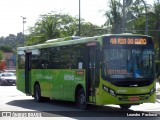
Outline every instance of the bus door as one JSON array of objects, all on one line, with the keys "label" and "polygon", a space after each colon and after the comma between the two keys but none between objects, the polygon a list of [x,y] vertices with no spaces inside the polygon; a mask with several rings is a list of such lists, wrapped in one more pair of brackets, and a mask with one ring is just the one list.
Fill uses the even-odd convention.
[{"label": "bus door", "polygon": [[25,55],[25,93],[27,94],[31,94],[31,85],[30,87],[31,83],[31,54],[32,56],[31,52],[26,52]]},{"label": "bus door", "polygon": [[99,56],[98,54],[96,42],[92,42],[94,43],[87,43],[86,56],[86,62],[87,60],[86,69],[86,90],[87,102],[95,103],[96,101],[96,94],[95,96],[96,88],[99,86],[97,86],[99,79],[99,71],[98,66],[99,68],[99,61],[98,56]]}]

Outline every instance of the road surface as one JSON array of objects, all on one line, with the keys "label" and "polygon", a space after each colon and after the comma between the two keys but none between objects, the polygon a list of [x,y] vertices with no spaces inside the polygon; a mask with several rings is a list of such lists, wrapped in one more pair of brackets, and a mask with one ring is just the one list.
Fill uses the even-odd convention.
[{"label": "road surface", "polygon": [[[10,120],[15,119],[15,120],[19,119],[22,120],[30,118],[30,119],[37,120],[46,119],[44,120],[53,119],[63,119],[67,120],[67,119],[71,120],[80,119],[87,119],[85,120],[92,119],[90,120],[104,119],[108,118],[110,120],[135,120],[135,116],[137,120],[159,120],[160,118],[156,116],[160,116],[160,104],[159,102],[153,103],[148,103],[136,106],[131,107],[131,109],[125,111],[120,109],[118,105],[97,106],[91,105],[89,106],[87,110],[80,110],[76,108],[74,103],[70,102],[58,101],[52,100],[48,102],[43,103],[39,103],[35,102],[33,98],[31,96],[27,96],[21,92],[16,89],[16,86],[0,86],[0,120]],[[11,115],[13,117],[10,117],[10,113]],[[144,117],[147,116],[149,117]]]}]

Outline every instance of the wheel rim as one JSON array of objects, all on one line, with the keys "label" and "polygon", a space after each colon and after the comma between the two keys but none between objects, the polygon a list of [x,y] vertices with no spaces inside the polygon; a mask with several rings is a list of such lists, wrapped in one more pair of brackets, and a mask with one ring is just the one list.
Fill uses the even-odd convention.
[{"label": "wheel rim", "polygon": [[82,106],[85,102],[85,98],[84,94],[81,94],[80,97],[80,103]]},{"label": "wheel rim", "polygon": [[78,104],[78,105],[80,109],[85,109],[86,107],[86,99],[84,91],[82,89],[79,91]]}]

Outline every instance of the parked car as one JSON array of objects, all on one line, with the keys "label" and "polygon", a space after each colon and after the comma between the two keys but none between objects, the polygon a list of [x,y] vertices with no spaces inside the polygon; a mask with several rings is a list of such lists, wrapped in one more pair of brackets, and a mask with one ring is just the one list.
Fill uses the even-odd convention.
[{"label": "parked car", "polygon": [[16,73],[16,70],[10,69],[12,70],[4,70],[4,72],[9,72]]},{"label": "parked car", "polygon": [[16,84],[16,77],[14,73],[10,72],[3,72],[5,73],[1,73],[0,76],[0,85],[12,85]]}]

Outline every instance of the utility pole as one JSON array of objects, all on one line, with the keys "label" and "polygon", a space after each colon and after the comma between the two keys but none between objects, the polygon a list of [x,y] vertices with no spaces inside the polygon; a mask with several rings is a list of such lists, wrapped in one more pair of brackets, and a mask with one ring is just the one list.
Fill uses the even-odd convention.
[{"label": "utility pole", "polygon": [[123,1],[123,7],[122,11],[123,15],[122,22],[122,33],[126,32],[125,31],[125,26],[126,20],[125,17],[126,19],[125,10],[126,3],[125,5],[126,1],[124,0]]},{"label": "utility pole", "polygon": [[80,0],[79,1],[79,27],[78,25],[79,31],[79,36],[81,36],[81,7]]},{"label": "utility pole", "polygon": [[146,16],[145,27],[145,34],[148,35],[148,13],[146,3],[145,4],[144,0],[142,0],[143,4],[144,4]]},{"label": "utility pole", "polygon": [[24,35],[24,25],[26,22],[26,17],[21,16],[23,20],[22,22],[23,24],[23,45],[25,40]]}]

